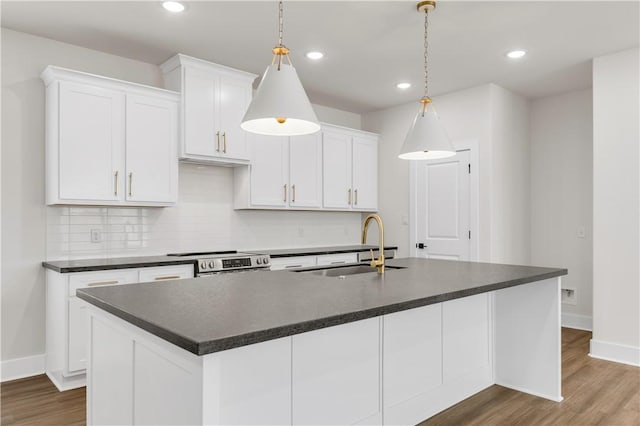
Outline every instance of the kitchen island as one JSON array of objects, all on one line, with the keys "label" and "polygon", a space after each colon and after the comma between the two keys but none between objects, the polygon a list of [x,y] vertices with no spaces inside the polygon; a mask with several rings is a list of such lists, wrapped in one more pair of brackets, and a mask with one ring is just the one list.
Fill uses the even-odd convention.
[{"label": "kitchen island", "polygon": [[260,271],[160,283],[82,289],[76,294],[90,304],[87,411],[88,424],[415,424],[495,383],[560,402],[560,277],[568,272],[561,269],[409,258],[389,261],[388,265],[403,269],[390,269],[383,275],[368,273],[338,277],[322,276],[314,272]]}]

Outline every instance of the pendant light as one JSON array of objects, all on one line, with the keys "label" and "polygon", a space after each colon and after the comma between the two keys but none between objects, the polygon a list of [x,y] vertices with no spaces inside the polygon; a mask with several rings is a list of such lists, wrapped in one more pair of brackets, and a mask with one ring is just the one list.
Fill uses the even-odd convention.
[{"label": "pendant light", "polygon": [[428,94],[428,42],[427,38],[429,18],[429,12],[436,7],[436,1],[423,1],[417,4],[417,11],[425,13],[424,30],[424,75],[425,79],[424,90],[424,96],[419,100],[420,105],[419,110],[407,135],[398,158],[409,160],[422,160],[444,158],[452,156],[456,154],[455,150],[449,138],[436,113],[431,99]]},{"label": "pendant light", "polygon": [[[289,49],[283,45],[283,2],[279,1],[279,41],[277,46],[273,48],[273,60],[266,70],[254,97],[241,123],[241,128],[249,132],[267,135],[290,136],[314,133],[320,130],[320,124],[289,57]],[[285,56],[288,63],[284,62]]]}]

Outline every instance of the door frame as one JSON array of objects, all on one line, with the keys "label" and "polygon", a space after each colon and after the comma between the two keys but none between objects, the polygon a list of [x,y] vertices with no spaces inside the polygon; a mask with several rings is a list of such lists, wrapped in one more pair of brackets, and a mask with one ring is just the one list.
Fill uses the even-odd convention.
[{"label": "door frame", "polygon": [[[469,194],[470,198],[469,203],[469,225],[472,237],[471,241],[469,259],[471,261],[478,261],[479,257],[479,178],[479,171],[478,146],[477,140],[472,139],[470,140],[456,141],[454,145],[457,147],[456,152],[463,151],[469,151],[469,159],[471,166],[471,172],[469,178]],[[417,192],[418,186],[417,181],[419,161],[410,161],[409,178],[409,252],[411,257],[417,257],[417,250],[416,246],[417,242]]]}]

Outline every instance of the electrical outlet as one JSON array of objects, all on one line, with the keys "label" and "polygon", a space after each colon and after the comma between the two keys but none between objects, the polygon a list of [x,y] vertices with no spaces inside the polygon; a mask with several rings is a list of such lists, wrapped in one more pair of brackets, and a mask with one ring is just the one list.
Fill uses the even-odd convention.
[{"label": "electrical outlet", "polygon": [[561,291],[561,301],[563,304],[576,305],[577,303],[577,292],[575,288],[562,288]]},{"label": "electrical outlet", "polygon": [[100,229],[91,229],[91,242],[95,243],[99,243],[102,242],[102,234]]}]

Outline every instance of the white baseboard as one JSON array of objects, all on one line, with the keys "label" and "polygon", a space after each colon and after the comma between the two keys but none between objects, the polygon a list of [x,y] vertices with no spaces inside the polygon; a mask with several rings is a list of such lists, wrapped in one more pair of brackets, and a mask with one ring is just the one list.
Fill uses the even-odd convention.
[{"label": "white baseboard", "polygon": [[1,380],[2,382],[43,374],[45,370],[45,355],[43,354],[28,357],[6,360],[1,362],[0,372]]},{"label": "white baseboard", "polygon": [[592,324],[592,317],[583,315],[562,312],[561,317],[561,323],[562,327],[590,331],[593,329]]},{"label": "white baseboard", "polygon": [[631,346],[607,342],[599,341],[592,339],[590,342],[590,351],[589,356],[600,359],[636,366],[640,366],[640,347]]}]

